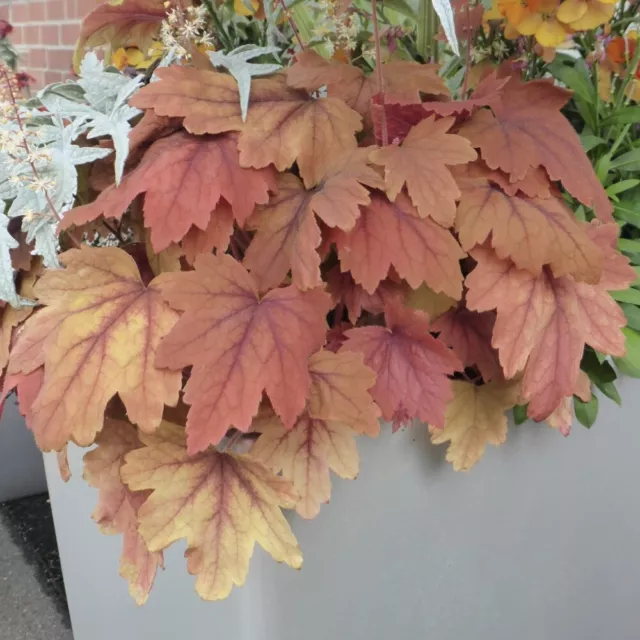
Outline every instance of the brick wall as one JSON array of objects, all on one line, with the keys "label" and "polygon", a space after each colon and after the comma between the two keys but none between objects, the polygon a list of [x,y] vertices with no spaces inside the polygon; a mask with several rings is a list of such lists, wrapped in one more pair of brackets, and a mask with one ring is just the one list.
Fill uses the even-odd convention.
[{"label": "brick wall", "polygon": [[0,17],[9,21],[15,29],[9,37],[21,56],[19,70],[27,72],[35,78],[35,88],[40,88],[46,84],[64,79],[70,76],[73,51],[79,31],[81,19],[98,4],[99,0],[0,0]]}]

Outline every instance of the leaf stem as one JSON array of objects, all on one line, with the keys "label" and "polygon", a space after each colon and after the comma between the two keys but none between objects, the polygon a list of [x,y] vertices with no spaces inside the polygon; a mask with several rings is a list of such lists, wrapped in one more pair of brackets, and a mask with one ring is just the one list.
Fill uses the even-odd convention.
[{"label": "leaf stem", "polygon": [[467,0],[465,7],[465,16],[467,28],[467,37],[465,57],[465,71],[461,99],[465,100],[468,89],[469,76],[471,68],[471,55],[472,38],[469,27],[470,18],[469,17],[469,8],[470,0]]},{"label": "leaf stem", "polygon": [[629,62],[623,83],[619,90],[619,94],[617,95],[615,104],[614,111],[618,109],[625,101],[627,87],[628,87],[631,81],[635,79],[636,72],[640,63],[640,46],[636,46],[633,58]]},{"label": "leaf stem", "polygon": [[430,41],[432,12],[431,11],[431,0],[420,0],[417,22],[417,40],[416,45],[418,52],[426,63],[430,61]]},{"label": "leaf stem", "polygon": [[[298,27],[295,21],[284,0],[278,0],[278,1],[282,8],[285,15],[294,34],[301,50],[303,51],[305,50],[305,46],[300,36]],[[266,0],[264,1],[270,1]]]},{"label": "leaf stem", "polygon": [[376,63],[376,68],[377,92],[380,97],[381,117],[382,139],[382,146],[388,146],[388,131],[384,97],[384,82],[382,70],[382,57],[380,43],[380,35],[377,12],[376,0],[371,0],[373,28],[374,32]]},{"label": "leaf stem", "polygon": [[119,230],[117,228],[113,227],[105,220],[103,220],[102,223],[109,232],[117,238],[121,245],[125,244],[124,240],[121,235]]},{"label": "leaf stem", "polygon": [[[33,161],[29,159],[31,152],[22,120],[19,113],[19,109],[15,95],[13,90],[13,86],[7,72],[6,68],[0,69],[5,85],[6,85],[17,123],[21,133],[23,147],[27,155],[27,162],[32,170],[36,180],[40,180],[39,173]],[[62,223],[62,218],[58,212],[47,190],[44,186],[42,190],[48,206],[58,223]],[[78,249],[82,243],[70,232],[67,233]]]}]

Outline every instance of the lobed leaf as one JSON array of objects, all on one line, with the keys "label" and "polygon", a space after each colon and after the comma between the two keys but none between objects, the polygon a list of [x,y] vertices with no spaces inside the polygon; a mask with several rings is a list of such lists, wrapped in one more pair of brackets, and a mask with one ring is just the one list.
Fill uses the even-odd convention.
[{"label": "lobed leaf", "polygon": [[286,172],[278,177],[277,192],[251,221],[258,230],[246,253],[244,264],[254,275],[261,289],[267,289],[280,284],[291,269],[293,283],[300,289],[309,289],[322,284],[319,267],[320,257],[316,250],[321,243],[321,232],[315,219],[316,215],[329,226],[347,230],[352,229],[360,214],[360,205],[367,205],[370,201],[369,190],[363,185],[382,186],[382,181],[376,171],[366,164],[368,149],[355,149],[334,159],[334,164],[314,190],[306,191],[298,178]]},{"label": "lobed leaf", "polygon": [[427,318],[424,314],[403,307],[398,300],[392,300],[385,308],[386,327],[371,326],[352,329],[345,332],[347,340],[340,350],[363,353],[365,364],[375,372],[377,377],[371,393],[385,420],[393,421],[395,430],[414,417],[441,427],[444,423],[445,406],[451,397],[451,382],[448,375],[463,368],[456,355],[430,334]]},{"label": "lobed leaf", "polygon": [[160,279],[155,279],[147,287],[142,281],[135,261],[122,250],[114,247],[96,248],[84,246],[61,254],[61,260],[67,269],[49,271],[36,283],[35,292],[40,303],[46,306],[26,322],[11,352],[8,372],[28,374],[44,364],[45,373],[44,384],[31,409],[33,431],[42,450],[59,450],[70,438],[83,447],[91,444],[102,427],[106,404],[117,392],[124,403],[130,420],[146,431],[152,431],[159,425],[165,404],[175,405],[181,385],[180,373],[156,368],[154,361],[160,339],[167,334],[179,315],[165,305],[161,298]]},{"label": "lobed leaf", "polygon": [[509,174],[512,180],[521,180],[531,168],[543,166],[552,180],[559,180],[572,195],[586,206],[593,208],[601,219],[611,220],[612,206],[587,157],[583,152],[579,136],[560,111],[572,94],[544,79],[521,83],[512,78],[503,89],[499,100],[491,101],[491,111],[485,109],[475,113],[469,123],[464,124],[459,134],[468,138],[474,147],[480,148],[483,160],[493,169],[500,169]]},{"label": "lobed leaf", "polygon": [[110,534],[123,534],[123,549],[120,566],[120,575],[129,581],[129,592],[139,606],[144,604],[149,596],[158,568],[163,566],[162,552],[150,552],[138,531],[137,512],[149,493],[131,491],[121,480],[120,471],[127,454],[143,446],[134,426],[124,421],[107,418],[103,429],[96,441],[97,447],[85,454],[83,477],[89,485],[98,489],[98,504],[92,515],[103,533]]},{"label": "lobed leaf", "polygon": [[292,429],[286,429],[277,416],[270,412],[254,421],[254,428],[260,435],[250,451],[251,457],[262,462],[275,473],[281,473],[283,478],[289,480],[300,497],[295,509],[302,518],[311,519],[318,515],[321,504],[329,502],[331,491],[330,469],[343,479],[355,479],[359,470],[359,457],[354,437],[357,433],[345,423],[311,417],[306,411],[301,415]]},{"label": "lobed leaf", "polygon": [[310,188],[318,184],[331,168],[335,157],[356,147],[355,133],[361,129],[361,118],[342,101],[334,98],[314,99],[303,92],[288,88],[281,78],[259,79],[253,82],[247,120],[243,123],[240,111],[238,89],[233,78],[211,71],[181,67],[173,67],[157,71],[160,81],[152,83],[136,94],[130,104],[142,108],[152,108],[157,115],[184,117],[184,127],[193,134],[216,133],[236,130],[241,131],[238,146],[241,166],[262,168],[272,164],[281,172],[296,163],[306,187]]},{"label": "lobed leaf", "polygon": [[444,293],[456,299],[460,298],[462,290],[462,276],[459,262],[465,255],[451,233],[428,218],[422,219],[406,195],[401,192],[393,203],[381,194],[373,193],[370,204],[361,208],[361,215],[351,232],[336,232],[335,239],[342,270],[350,271],[355,281],[371,294],[387,276],[390,266],[394,266],[400,276],[406,280],[414,289],[424,282],[435,291]]},{"label": "lobed leaf", "polygon": [[231,134],[219,136],[194,136],[181,131],[155,141],[145,154],[139,165],[124,178],[120,185],[108,187],[90,204],[76,208],[65,217],[63,227],[83,224],[100,216],[120,218],[138,195],[144,193],[144,223],[151,231],[151,241],[156,253],[183,239],[192,225],[204,230],[208,228],[214,210],[222,197],[229,203],[236,219],[242,225],[258,203],[266,203],[269,191],[276,186],[271,169],[256,170],[240,167],[236,137]]},{"label": "lobed leaf", "polygon": [[508,426],[507,412],[519,402],[519,381],[493,382],[479,386],[463,381],[457,380],[452,382],[453,397],[446,407],[444,428],[429,427],[432,443],[437,444],[449,442],[446,457],[456,471],[468,470],[476,464],[484,453],[487,444],[498,446],[505,442]]},{"label": "lobed leaf", "polygon": [[127,46],[131,43],[135,43],[141,50],[145,51],[151,47],[153,38],[158,32],[160,24],[166,15],[165,4],[160,0],[124,0],[117,5],[106,3],[100,4],[83,19],[74,57],[74,67],[78,69],[86,49],[94,49],[102,45],[109,45],[114,51],[121,46]]},{"label": "lobed leaf", "polygon": [[456,213],[456,201],[460,196],[460,191],[448,167],[454,165],[462,165],[477,159],[477,154],[465,138],[448,132],[454,123],[454,118],[444,118],[437,120],[433,117],[429,117],[413,127],[400,145],[390,145],[373,151],[370,155],[371,161],[385,167],[385,180],[387,196],[394,201],[406,183],[408,193],[421,218],[430,217],[444,227],[452,227]]},{"label": "lobed leaf", "polygon": [[614,265],[598,284],[593,285],[576,281],[570,277],[554,278],[546,267],[538,276],[516,267],[511,261],[501,260],[486,248],[476,248],[472,253],[478,264],[466,279],[468,308],[480,311],[496,309],[497,314],[492,343],[498,350],[505,376],[509,379],[524,369],[523,398],[529,404],[528,415],[538,421],[547,418],[565,397],[576,393],[580,363],[585,343],[602,353],[613,355],[624,355],[625,345],[621,328],[627,323],[623,313],[607,291],[612,289],[625,288],[635,279],[635,273],[611,245],[606,245],[605,236],[616,233],[614,226],[603,233],[597,224],[588,231],[593,238],[598,237],[605,254],[605,262]]},{"label": "lobed leaf", "polygon": [[491,237],[491,245],[500,259],[509,258],[520,268],[538,275],[545,264],[550,266],[555,277],[570,275],[593,284],[598,282],[601,276],[604,256],[601,250],[590,238],[583,224],[576,220],[571,210],[558,198],[529,198],[523,195],[508,195],[496,184],[490,181],[491,176],[486,174],[458,179],[462,194],[456,217],[455,225],[462,248],[469,251]]},{"label": "lobed leaf", "polygon": [[220,453],[212,449],[195,455],[188,454],[182,428],[165,421],[155,435],[141,434],[141,439],[145,446],[128,454],[121,472],[122,480],[134,491],[153,491],[138,512],[140,534],[152,552],[159,552],[178,539],[186,538],[188,546],[186,554],[189,573],[197,576],[195,590],[204,600],[218,600],[228,596],[233,586],[244,583],[256,541],[278,561],[300,569],[302,557],[294,536],[280,508],[294,508],[298,497],[287,480],[272,473],[261,463],[246,455]]},{"label": "lobed leaf", "polygon": [[[348,64],[329,62],[313,51],[307,50],[297,54],[295,64],[287,70],[286,78],[289,86],[310,91],[315,91],[326,85],[328,96],[340,99],[365,118],[369,114],[373,97],[379,90],[376,84],[375,76],[366,76],[361,68]],[[449,92],[439,75],[437,65],[421,64],[410,61],[391,61],[382,65],[383,91],[398,100],[417,101],[419,97],[419,92],[435,96],[439,95],[448,96]]]},{"label": "lobed leaf", "polygon": [[199,255],[195,261],[195,271],[163,275],[163,294],[173,307],[184,312],[159,349],[156,365],[176,369],[193,366],[183,399],[190,405],[187,423],[188,451],[195,453],[219,442],[231,426],[246,432],[249,428],[265,390],[283,423],[290,428],[305,406],[311,382],[307,366],[308,357],[324,343],[326,327],[325,317],[330,305],[329,295],[318,289],[303,292],[291,286],[273,290],[261,297],[254,279],[240,264],[228,255]]}]

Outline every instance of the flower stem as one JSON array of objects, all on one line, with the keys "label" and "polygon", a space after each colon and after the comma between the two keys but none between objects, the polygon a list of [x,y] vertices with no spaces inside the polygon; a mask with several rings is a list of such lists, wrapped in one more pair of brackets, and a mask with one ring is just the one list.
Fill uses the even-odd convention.
[{"label": "flower stem", "polygon": [[277,0],[281,6],[286,17],[299,45],[300,49],[303,51],[305,50],[305,46],[300,36],[298,27],[295,21],[284,0]]},{"label": "flower stem", "polygon": [[[24,128],[24,125],[20,116],[19,109],[11,81],[6,68],[1,70],[2,77],[6,85],[17,123],[21,133],[22,145],[27,156],[27,161],[33,173],[36,180],[40,180],[40,176],[34,161],[30,160],[31,151]],[[51,212],[56,219],[58,223],[62,223],[62,218],[56,208],[47,189],[44,186],[42,190],[48,206]],[[82,243],[70,232],[67,233],[78,249]]]},{"label": "flower stem", "polygon": [[382,57],[380,43],[380,35],[377,12],[376,0],[371,0],[372,13],[372,17],[374,32],[376,63],[377,92],[380,97],[381,117],[382,139],[382,146],[388,146],[388,131],[385,107],[384,98],[384,82],[382,70]]}]

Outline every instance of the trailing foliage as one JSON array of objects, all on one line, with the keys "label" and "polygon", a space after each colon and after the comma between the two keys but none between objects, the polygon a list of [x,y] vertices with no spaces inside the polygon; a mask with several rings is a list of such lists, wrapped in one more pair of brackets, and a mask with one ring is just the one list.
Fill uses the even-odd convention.
[{"label": "trailing foliage", "polygon": [[[45,88],[34,101],[20,102],[16,81],[5,67],[0,194],[7,207],[0,221],[0,296],[5,303],[0,332],[4,395],[15,389],[26,421],[43,451],[58,451],[64,466],[67,443],[96,447],[85,455],[85,479],[100,492],[94,518],[105,533],[123,533],[122,571],[138,604],[146,601],[165,548],[182,537],[188,544],[187,565],[202,599],[222,599],[244,581],[256,541],[276,559],[298,569],[303,559],[283,508],[313,519],[331,496],[330,472],[352,480],[360,469],[355,437],[378,435],[380,418],[397,428],[426,422],[434,444],[448,443],[446,457],[457,471],[476,465],[487,445],[505,442],[509,419],[544,421],[567,436],[574,418],[591,427],[599,406],[591,385],[618,402],[616,370],[640,376],[640,294],[636,287],[640,237],[635,120],[632,90],[639,56],[636,49],[610,69],[608,99],[600,98],[598,67],[579,56],[551,58],[529,38],[510,44],[502,21],[544,46],[594,20],[592,4],[566,0],[537,17],[521,15],[506,1],[485,14],[480,5],[421,1],[417,15],[409,4],[394,2],[390,17],[375,4],[326,2],[310,7],[256,1],[168,9],[154,0],[128,0],[96,8],[85,20],[77,56],[80,79]],[[106,43],[114,50],[106,65],[84,49]],[[613,37],[629,40],[624,6]],[[439,40],[436,13],[447,27]]]}]

